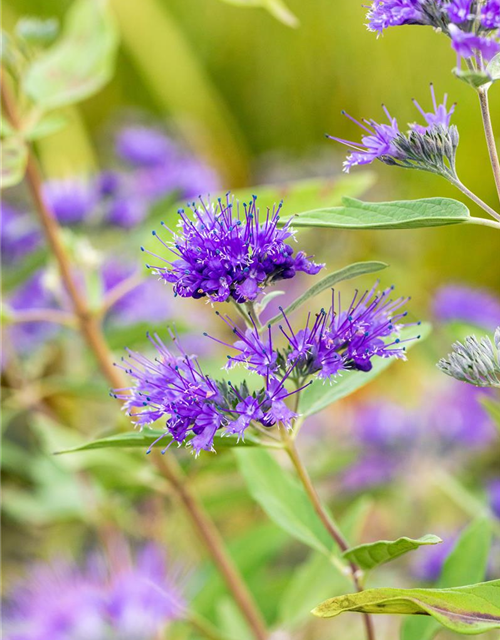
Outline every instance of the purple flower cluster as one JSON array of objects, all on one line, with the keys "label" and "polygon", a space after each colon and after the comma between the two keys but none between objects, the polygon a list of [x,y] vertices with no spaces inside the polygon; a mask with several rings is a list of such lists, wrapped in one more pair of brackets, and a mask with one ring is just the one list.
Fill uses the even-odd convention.
[{"label": "purple flower cluster", "polygon": [[215,171],[202,161],[187,151],[158,128],[139,126],[128,126],[119,131],[116,138],[116,154],[121,165],[117,168],[104,170],[99,175],[88,178],[79,177],[48,181],[44,186],[44,201],[62,225],[78,225],[87,222],[130,228],[141,222],[147,215],[153,205],[168,196],[178,199],[190,198],[201,193],[207,193],[218,188],[219,182]]},{"label": "purple flower cluster", "polygon": [[[332,304],[328,311],[321,309],[312,322],[309,314],[305,328],[295,332],[283,311],[285,325],[278,327],[289,343],[283,355],[286,366],[294,366],[294,376],[300,381],[314,374],[325,381],[347,370],[371,371],[373,357],[393,357],[405,359],[405,341],[398,338],[402,325],[401,320],[407,316],[407,312],[400,312],[401,307],[407,302],[408,298],[390,299],[393,287],[376,294],[377,282],[373,288],[361,295],[357,292],[347,309],[342,310],[339,295],[337,303],[332,292]],[[238,351],[238,356],[229,357],[228,368],[243,362],[247,368],[263,375],[271,374],[283,367],[283,363],[274,349],[270,329],[267,338],[262,338],[256,330],[247,330],[245,335],[234,326],[233,331],[240,338],[232,347]]]},{"label": "purple flower cluster", "polygon": [[12,640],[121,640],[128,638],[138,640],[148,640],[161,631],[169,621],[182,617],[185,605],[181,592],[167,566],[165,555],[159,547],[151,544],[140,550],[133,565],[129,563],[117,570],[111,571],[100,558],[92,557],[84,570],[62,561],[52,565],[36,567],[27,581],[14,592],[4,620],[5,639]]},{"label": "purple flower cluster", "polygon": [[196,358],[181,351],[179,356],[174,356],[157,335],[149,338],[158,355],[153,361],[130,350],[128,360],[120,367],[135,381],[132,387],[113,391],[112,396],[124,399],[126,409],[141,427],[166,417],[166,431],[159,439],[169,437],[178,443],[186,442],[197,454],[202,450],[213,450],[214,435],[237,435],[239,439],[252,424],[262,427],[271,427],[279,423],[289,429],[297,414],[286,405],[285,399],[309,385],[312,374],[323,380],[331,379],[344,370],[370,371],[373,357],[390,357],[405,358],[404,341],[398,337],[406,312],[398,312],[406,299],[389,300],[392,288],[375,295],[375,288],[358,297],[358,293],[345,312],[333,305],[328,312],[322,310],[311,325],[309,319],[305,328],[295,333],[284,313],[286,328],[280,328],[287,341],[285,348],[276,348],[270,326],[261,334],[251,315],[253,327],[242,331],[226,315],[223,319],[237,339],[232,345],[215,338],[211,338],[238,353],[228,357],[227,369],[239,364],[263,379],[259,391],[250,392],[246,382],[237,388],[229,382],[214,380],[203,373]]},{"label": "purple flower cluster", "polygon": [[150,268],[165,281],[173,284],[175,295],[197,298],[207,296],[213,301],[221,302],[231,298],[239,303],[255,300],[264,287],[278,280],[292,278],[298,270],[314,276],[324,266],[311,262],[302,251],[295,255],[293,249],[286,241],[293,236],[288,222],[280,228],[279,224],[281,204],[268,210],[266,216],[261,221],[255,195],[249,203],[235,204],[228,193],[224,204],[220,198],[216,203],[206,202],[200,197],[199,204],[191,203],[192,217],[187,216],[184,210],[179,211],[181,233],[176,233],[166,228],[173,236],[173,241],[167,244],[154,233],[163,246],[171,252],[175,258],[171,261],[159,256],[154,256],[168,264],[167,268],[157,265]]},{"label": "purple flower cluster", "polygon": [[433,311],[436,318],[442,322],[462,322],[472,324],[488,330],[493,331],[500,325],[500,299],[487,290],[470,287],[458,284],[441,286],[436,292],[433,302]]},{"label": "purple flower cluster", "polygon": [[189,356],[183,351],[177,356],[170,351],[158,336],[148,336],[158,355],[152,360],[129,350],[129,359],[121,367],[133,380],[135,384],[131,388],[115,390],[112,395],[125,401],[125,407],[141,428],[161,418],[167,417],[166,432],[158,440],[168,437],[179,444],[185,442],[198,455],[201,450],[214,451],[214,436],[220,430],[222,435],[237,435],[240,439],[253,421],[267,427],[272,426],[279,421],[288,427],[296,414],[287,408],[283,400],[290,395],[284,386],[287,376],[282,378],[266,376],[261,390],[251,393],[245,383],[238,388],[229,383],[216,381],[204,374],[195,356]]},{"label": "purple flower cluster", "polygon": [[366,133],[362,136],[361,143],[331,136],[327,137],[354,149],[344,163],[344,171],[348,173],[353,166],[369,164],[378,159],[386,164],[429,171],[446,177],[455,176],[455,159],[458,142],[458,132],[455,126],[449,124],[455,108],[454,104],[448,107],[446,94],[442,103],[437,102],[433,86],[431,83],[432,111],[426,111],[414,100],[415,105],[425,121],[425,125],[414,123],[409,124],[409,133],[401,132],[396,118],[392,117],[385,106],[383,107],[389,124],[380,124],[373,120],[358,121],[344,112],[343,113]]},{"label": "purple flower cluster", "polygon": [[487,0],[483,2],[476,0],[372,0],[367,16],[369,29],[379,34],[389,27],[413,24],[431,26],[445,33],[451,38],[453,47],[461,58],[475,58],[481,63],[481,57],[488,61],[500,51],[500,0]]}]

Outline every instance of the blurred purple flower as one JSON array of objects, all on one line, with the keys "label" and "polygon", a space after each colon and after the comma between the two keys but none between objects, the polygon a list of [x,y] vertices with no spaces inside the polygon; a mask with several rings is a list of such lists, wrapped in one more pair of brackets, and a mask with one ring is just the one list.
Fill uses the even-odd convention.
[{"label": "blurred purple flower", "polygon": [[491,292],[485,289],[480,289],[457,284],[443,285],[436,291],[433,302],[433,311],[436,318],[443,322],[459,321],[472,324],[493,331],[500,325],[500,299]]},{"label": "blurred purple flower", "polygon": [[135,564],[123,567],[118,572],[107,569],[101,558],[91,558],[84,570],[62,561],[49,565],[35,567],[29,579],[12,594],[5,619],[6,640],[96,640],[112,639],[121,640],[150,640],[153,635],[161,631],[167,622],[182,617],[185,605],[181,592],[168,568],[165,556],[159,547],[151,544],[138,553]]},{"label": "blurred purple flower", "polygon": [[[12,293],[8,300],[9,307],[14,311],[24,311],[46,309],[53,309],[57,306],[53,294],[47,290],[43,283],[44,271],[38,271],[28,279]],[[57,333],[59,328],[56,324],[48,322],[25,322],[12,325],[8,330],[11,343],[13,348],[17,353],[26,354],[37,348]]]},{"label": "blurred purple flower", "polygon": [[126,126],[118,133],[116,141],[116,153],[123,160],[134,166],[153,166],[161,164],[167,160],[176,152],[175,144],[161,131],[155,128],[138,125]]},{"label": "blurred purple flower", "polygon": [[482,7],[481,14],[481,22],[483,27],[487,29],[500,29],[500,0],[487,0],[486,4]]},{"label": "blurred purple flower", "polygon": [[457,538],[456,534],[446,536],[442,536],[443,542],[437,545],[422,547],[414,557],[411,567],[411,572],[416,579],[424,582],[435,583],[440,577],[446,560],[454,548]]},{"label": "blurred purple flower", "polygon": [[[149,278],[140,281],[137,276],[137,284],[114,304],[110,310],[111,321],[124,325],[134,324],[142,322],[159,323],[163,322],[171,316],[171,306],[168,296],[158,295],[161,291],[161,284]],[[136,270],[111,259],[104,264],[101,271],[105,293],[109,293],[116,287],[123,284],[126,280],[131,279],[137,274]]]},{"label": "blurred purple flower", "polygon": [[413,414],[400,405],[385,401],[364,404],[356,408],[354,419],[356,436],[363,445],[370,449],[392,450],[413,441],[415,436],[415,420]]},{"label": "blurred purple flower", "polygon": [[2,264],[7,265],[11,265],[17,262],[37,249],[41,243],[42,240],[40,231],[33,224],[29,215],[20,211],[8,203],[3,201],[0,206],[0,224],[1,256]]},{"label": "blurred purple flower", "polygon": [[69,179],[52,180],[45,183],[43,188],[44,196],[47,206],[61,224],[65,224],[69,225],[78,224],[86,220],[93,212],[96,206],[98,200],[97,195],[97,191],[94,184],[81,178],[67,178]]},{"label": "blurred purple flower", "polygon": [[184,210],[179,210],[181,233],[174,233],[173,243],[165,243],[153,232],[160,242],[176,258],[171,262],[165,258],[152,254],[157,260],[165,262],[169,267],[156,265],[150,268],[166,282],[173,283],[175,295],[197,298],[207,296],[213,301],[221,302],[231,298],[240,303],[256,299],[264,287],[278,280],[292,278],[298,270],[314,276],[324,266],[313,263],[301,252],[295,255],[293,249],[286,241],[294,235],[288,224],[278,227],[281,205],[268,209],[266,217],[261,219],[254,196],[249,204],[235,206],[228,193],[225,204],[219,198],[217,204],[205,203],[200,197],[200,204],[189,205],[193,214],[192,219],[186,216]]},{"label": "blurred purple flower", "polygon": [[452,46],[460,57],[465,58],[476,57],[479,53],[487,62],[493,58],[500,50],[500,42],[496,38],[487,37],[464,31],[455,25],[451,24],[449,30],[452,40]]},{"label": "blurred purple flower", "polygon": [[489,503],[492,510],[496,517],[500,519],[500,477],[491,481],[488,486],[488,491]]},{"label": "blurred purple flower", "polygon": [[364,455],[341,474],[340,480],[342,488],[346,491],[351,492],[361,492],[365,490],[372,489],[388,483],[396,477],[399,467],[398,461],[393,456],[381,453],[368,453]]},{"label": "blurred purple flower", "polygon": [[488,446],[496,437],[496,430],[488,414],[481,404],[480,399],[489,395],[491,391],[475,387],[471,385],[462,385],[453,381],[447,388],[441,390],[431,403],[428,414],[429,434],[433,439],[437,439],[447,447],[454,446],[470,448],[482,448]]}]

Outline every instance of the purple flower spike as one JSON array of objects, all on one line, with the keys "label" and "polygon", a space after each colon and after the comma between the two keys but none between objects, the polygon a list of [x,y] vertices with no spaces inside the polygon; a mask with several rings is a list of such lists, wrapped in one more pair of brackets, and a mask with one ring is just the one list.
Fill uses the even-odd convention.
[{"label": "purple flower spike", "polygon": [[426,17],[422,10],[422,2],[419,0],[374,0],[367,14],[369,30],[376,32],[380,35],[386,28],[411,24],[427,24]]},{"label": "purple flower spike", "polygon": [[473,0],[452,0],[446,7],[447,12],[450,19],[453,23],[458,25],[471,20],[474,19],[474,15],[475,14],[471,13],[472,3]]},{"label": "purple flower spike", "polygon": [[231,298],[240,303],[254,300],[266,286],[278,280],[292,278],[298,270],[313,275],[325,266],[313,263],[301,252],[294,256],[293,248],[285,241],[294,236],[287,222],[282,228],[277,227],[282,203],[268,211],[264,219],[260,219],[255,195],[249,203],[235,204],[227,193],[226,204],[219,198],[217,204],[206,202],[200,197],[200,204],[191,203],[192,218],[187,216],[183,210],[179,211],[181,233],[174,233],[173,243],[165,243],[153,232],[160,242],[175,257],[172,262],[160,256],[152,255],[170,266],[154,265],[152,270],[165,281],[173,284],[174,293],[183,297],[199,298],[207,296],[214,302],[222,302]]},{"label": "purple flower spike", "polygon": [[348,173],[352,166],[369,164],[377,159],[388,165],[424,170],[449,178],[456,179],[455,166],[455,159],[458,142],[458,132],[455,126],[449,123],[455,108],[454,104],[448,109],[446,105],[447,99],[446,94],[442,104],[437,103],[433,85],[430,85],[434,112],[425,112],[416,101],[413,101],[425,120],[426,125],[410,124],[408,133],[400,133],[396,119],[391,116],[385,106],[383,108],[390,124],[379,124],[373,120],[358,121],[347,114],[343,113],[369,135],[362,136],[361,143],[357,143],[327,135],[327,137],[347,146],[354,150],[344,162],[344,171]]},{"label": "purple flower spike", "polygon": [[72,179],[56,180],[49,181],[44,184],[44,197],[48,207],[60,223],[69,225],[81,223],[90,216],[96,206],[97,200],[96,190],[93,185],[83,179],[73,178]]}]

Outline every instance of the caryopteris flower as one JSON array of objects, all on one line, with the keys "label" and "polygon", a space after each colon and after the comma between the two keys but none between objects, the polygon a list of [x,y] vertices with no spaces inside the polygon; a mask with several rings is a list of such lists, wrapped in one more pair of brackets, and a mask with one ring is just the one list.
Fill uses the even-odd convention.
[{"label": "caryopteris flower", "polygon": [[263,386],[258,392],[250,392],[245,382],[237,388],[229,382],[215,380],[204,374],[196,358],[181,351],[179,356],[173,355],[157,335],[148,337],[158,354],[153,361],[129,350],[129,358],[121,368],[133,378],[134,384],[131,388],[115,390],[112,395],[125,400],[125,408],[141,427],[166,417],[166,431],[158,440],[168,437],[180,444],[184,442],[198,455],[201,450],[214,451],[214,436],[220,430],[221,435],[236,435],[240,438],[253,421],[268,428],[279,422],[288,427],[296,414],[286,408],[284,400],[296,391],[288,392],[284,385],[293,367],[283,376],[263,376]]},{"label": "caryopteris flower", "polygon": [[423,170],[438,174],[448,178],[456,179],[455,160],[459,139],[458,130],[454,125],[450,125],[450,120],[455,108],[454,104],[448,108],[446,94],[442,103],[437,103],[433,86],[431,84],[431,91],[433,110],[427,112],[414,100],[415,105],[425,120],[425,124],[410,123],[408,133],[401,133],[397,121],[392,117],[385,106],[383,108],[390,124],[380,124],[373,120],[358,121],[344,112],[346,116],[366,132],[359,143],[331,136],[328,137],[349,147],[353,150],[344,163],[344,171],[348,173],[352,166],[369,164],[377,159],[389,165]]},{"label": "caryopteris flower", "polygon": [[255,300],[264,287],[278,280],[292,278],[298,270],[314,276],[323,266],[310,261],[302,251],[295,255],[293,249],[286,241],[294,236],[288,221],[282,228],[278,226],[282,204],[267,210],[266,216],[260,219],[255,195],[249,203],[235,204],[228,195],[225,203],[220,199],[215,203],[205,203],[201,197],[198,205],[193,202],[190,206],[192,218],[180,209],[179,233],[171,231],[174,241],[166,243],[153,232],[163,246],[173,254],[173,262],[159,256],[154,256],[169,266],[156,265],[151,267],[165,282],[173,283],[174,293],[183,297],[201,298],[207,296],[213,301],[224,301],[231,298],[240,303]]},{"label": "caryopteris flower", "polygon": [[349,306],[342,311],[339,295],[337,302],[332,292],[332,305],[328,311],[321,309],[312,322],[309,314],[305,328],[295,331],[282,309],[284,324],[278,327],[288,343],[285,349],[278,349],[274,346],[270,326],[261,336],[256,327],[243,333],[235,325],[229,323],[238,339],[231,347],[237,351],[237,355],[229,357],[228,368],[242,362],[248,369],[263,375],[274,375],[279,371],[288,376],[287,367],[293,367],[292,378],[302,384],[309,376],[314,375],[321,379],[331,379],[343,371],[349,370],[370,371],[375,357],[395,357],[405,359],[405,340],[401,340],[399,336],[407,312],[400,312],[401,307],[407,302],[408,298],[391,299],[392,287],[380,293],[375,293],[378,282],[372,289],[361,295],[357,292]]},{"label": "caryopteris flower", "polygon": [[82,223],[93,213],[97,204],[97,192],[93,183],[82,178],[67,178],[69,179],[52,180],[45,183],[43,188],[44,198],[48,207],[60,223],[69,225]]},{"label": "caryopteris flower", "polygon": [[451,377],[480,387],[500,387],[500,326],[495,331],[493,343],[487,335],[479,340],[474,336],[468,336],[463,343],[457,342],[452,345],[453,352],[438,362],[438,368]]},{"label": "caryopteris flower", "polygon": [[185,604],[181,591],[168,567],[165,555],[159,547],[151,544],[139,551],[133,564],[126,561],[119,570],[109,568],[103,558],[95,556],[90,557],[86,567],[80,568],[64,561],[35,567],[31,575],[14,593],[8,604],[3,626],[6,640],[143,640],[148,640],[162,632],[168,622],[182,617],[185,609]]},{"label": "caryopteris flower", "polygon": [[368,29],[380,35],[386,28],[407,25],[423,25],[430,26],[450,37],[454,48],[462,58],[474,58],[482,68],[482,59],[489,61],[500,49],[500,4],[499,0],[489,0],[485,2],[480,0],[373,0],[367,13]]}]

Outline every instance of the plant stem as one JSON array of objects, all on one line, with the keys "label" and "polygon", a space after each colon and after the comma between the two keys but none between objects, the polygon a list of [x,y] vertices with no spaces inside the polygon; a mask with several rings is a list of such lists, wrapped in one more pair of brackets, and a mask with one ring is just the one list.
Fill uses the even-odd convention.
[{"label": "plant stem", "polygon": [[215,563],[251,628],[255,637],[261,640],[266,640],[268,636],[264,622],[246,586],[243,582],[236,567],[224,548],[224,543],[216,527],[200,503],[196,501],[192,494],[188,489],[185,477],[180,467],[173,457],[166,465],[165,458],[156,456],[155,463],[160,472],[169,482],[174,489],[176,494],[190,515],[193,524],[201,540],[209,550]]},{"label": "plant stem", "polygon": [[28,309],[30,310],[14,311],[8,316],[7,321],[14,324],[36,322],[48,322],[73,327],[75,326],[75,317],[71,314],[61,310],[55,309]]},{"label": "plant stem", "polygon": [[471,191],[458,179],[450,178],[450,182],[476,204],[485,211],[491,216],[500,222],[500,214],[498,213]]},{"label": "plant stem", "polygon": [[[301,459],[294,441],[290,436],[284,427],[281,431],[286,450],[301,482],[316,512],[329,534],[343,553],[349,549],[349,545],[342,533],[322,505],[321,500]],[[364,622],[367,640],[375,640],[375,633],[373,623],[371,617],[367,614],[363,614],[363,618]],[[353,582],[356,589],[359,592],[363,590],[360,579],[360,569],[355,563],[350,562],[351,573]]]},{"label": "plant stem", "polygon": [[[78,321],[80,330],[89,347],[94,354],[102,372],[112,387],[123,388],[125,384],[120,370],[112,365],[112,355],[106,342],[100,323],[89,308],[86,300],[78,288],[73,278],[70,261],[63,243],[59,224],[44,202],[42,191],[42,178],[31,147],[28,147],[28,158],[26,172],[26,180],[34,201],[48,243],[57,262],[62,280],[74,308],[74,313]],[[257,640],[266,640],[268,635],[259,611],[239,572],[232,562],[225,548],[224,542],[210,518],[186,487],[184,478],[176,468],[175,458],[163,459],[161,469],[185,508],[193,526],[211,554],[215,564],[224,577],[226,582]],[[20,125],[15,107],[2,74],[1,83],[1,98],[5,115],[15,129],[19,130]]]},{"label": "plant stem", "polygon": [[488,226],[496,229],[500,229],[500,223],[485,218],[471,217],[466,221],[463,221],[467,224],[473,224],[481,226]]},{"label": "plant stem", "polygon": [[491,164],[499,200],[500,200],[500,162],[496,146],[489,106],[488,89],[484,87],[479,87],[478,92],[485,135]]}]

